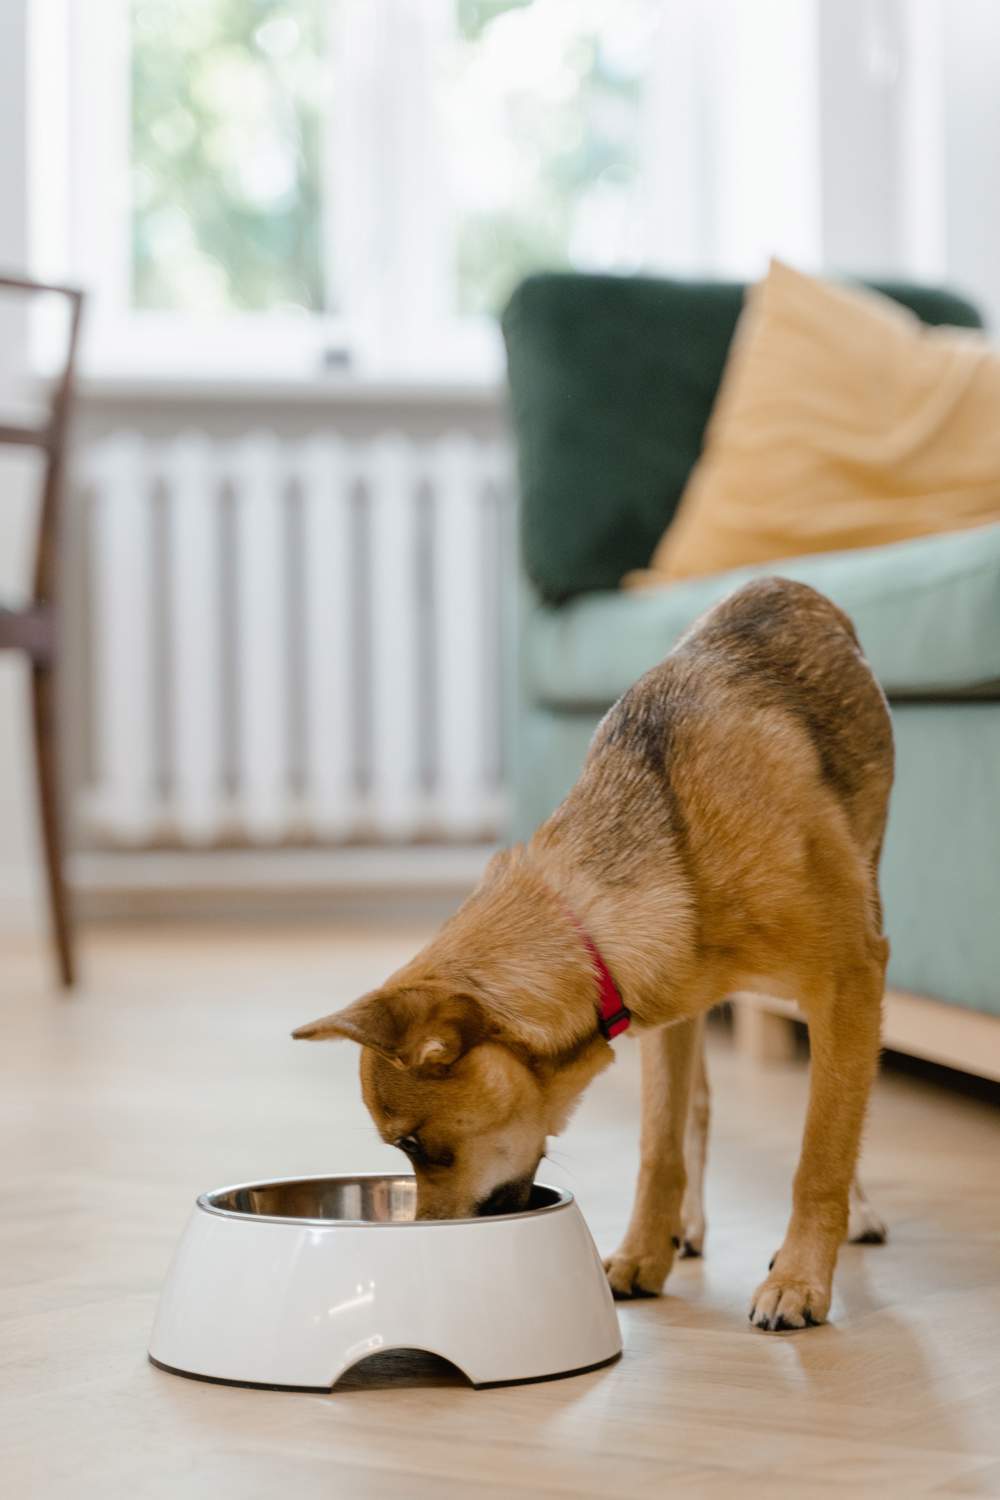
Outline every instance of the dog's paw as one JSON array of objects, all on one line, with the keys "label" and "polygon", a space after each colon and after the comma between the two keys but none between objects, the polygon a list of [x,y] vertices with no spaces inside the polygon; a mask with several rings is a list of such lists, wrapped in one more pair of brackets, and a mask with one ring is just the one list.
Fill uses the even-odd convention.
[{"label": "dog's paw", "polygon": [[705,1226],[704,1220],[686,1222],[682,1235],[678,1255],[682,1259],[700,1258],[704,1254]]},{"label": "dog's paw", "polygon": [[624,1245],[603,1261],[604,1267],[613,1294],[616,1299],[659,1296],[672,1265],[675,1245],[670,1242],[665,1253],[661,1250],[648,1254],[634,1253]]},{"label": "dog's paw", "polygon": [[830,1289],[816,1282],[779,1272],[770,1275],[757,1289],[751,1301],[749,1319],[754,1326],[769,1331],[778,1331],[800,1329],[825,1322],[830,1306]]},{"label": "dog's paw", "polygon": [[847,1239],[852,1244],[883,1244],[887,1241],[888,1233],[886,1226],[867,1202],[851,1202]]}]

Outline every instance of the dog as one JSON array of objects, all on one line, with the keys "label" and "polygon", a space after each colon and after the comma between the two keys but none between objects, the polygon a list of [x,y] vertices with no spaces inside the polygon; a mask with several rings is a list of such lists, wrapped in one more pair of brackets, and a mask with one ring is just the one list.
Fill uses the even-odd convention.
[{"label": "dog", "polygon": [[475,891],[414,959],[350,1007],[297,1029],[296,1038],[349,1038],[361,1044],[362,1095],[382,1137],[406,1153],[417,1177],[417,1217],[436,1219],[524,1210],[548,1136],[561,1132],[586,1086],[613,1061],[612,1036],[631,1019],[641,1035],[641,1163],[631,1218],[621,1246],[604,1262],[611,1287],[619,1298],[660,1292],[677,1252],[700,1254],[705,1233],[701,1193],[709,1110],[702,1041],[704,1014],[727,996],[748,991],[796,999],[809,1025],[812,1064],[807,1117],[786,1237],[750,1304],[750,1320],[762,1330],[798,1329],[827,1319],[837,1252],[847,1233],[866,1240],[883,1234],[854,1177],[868,1095],[877,1066],[887,941],[883,934],[878,869],[893,772],[893,742],[888,707],[845,613],[802,583],[767,577],[742,587],[699,618],[664,659],[628,690],[599,723],[576,786],[528,841],[494,856]]}]

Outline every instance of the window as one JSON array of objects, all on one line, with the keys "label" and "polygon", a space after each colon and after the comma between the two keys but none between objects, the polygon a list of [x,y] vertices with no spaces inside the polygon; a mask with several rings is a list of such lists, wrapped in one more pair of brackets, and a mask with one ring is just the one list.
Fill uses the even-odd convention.
[{"label": "window", "polygon": [[[334,81],[334,5],[318,0],[129,0],[130,118],[131,307],[175,312],[326,311],[336,307],[335,244],[324,254],[324,197],[336,195],[336,180],[328,182],[323,143]],[[540,266],[603,265],[629,260],[624,236],[639,178],[644,70],[657,13],[649,0],[575,0],[456,0],[434,67],[433,96],[437,134],[454,217],[454,235],[437,248],[450,261],[451,301],[458,314],[497,314],[519,277]]]},{"label": "window", "polygon": [[658,8],[644,0],[594,1],[512,0],[459,0],[453,62],[443,93],[457,216],[454,268],[456,302],[463,313],[497,312],[520,276],[541,266],[627,266],[637,259],[627,233],[640,177],[643,88]]},{"label": "window", "polygon": [[[36,185],[63,185],[35,208],[48,250],[38,268],[82,279],[95,293],[88,326],[90,363],[106,371],[314,378],[325,370],[372,382],[496,380],[502,366],[495,316],[522,275],[545,266],[752,276],[770,250],[816,266],[838,215],[851,237],[861,210],[834,202],[822,176],[835,136],[823,136],[822,111],[835,93],[820,63],[819,9],[800,0],[703,0],[304,0],[34,0]],[[897,115],[885,110],[887,140],[897,132]],[[836,64],[846,72],[863,64],[851,55]]]},{"label": "window", "polygon": [[130,0],[130,178],[131,234],[130,305],[136,309],[218,313],[267,311],[320,312],[335,306],[335,289],[323,252],[322,172],[323,120],[329,85],[323,0]]}]

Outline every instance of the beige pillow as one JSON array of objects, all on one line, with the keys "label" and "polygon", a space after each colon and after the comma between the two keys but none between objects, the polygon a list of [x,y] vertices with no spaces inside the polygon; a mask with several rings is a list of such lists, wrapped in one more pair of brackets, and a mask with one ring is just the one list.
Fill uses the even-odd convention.
[{"label": "beige pillow", "polygon": [[628,575],[628,586],[655,584],[803,554],[871,546],[1000,520],[1000,359],[980,333],[925,326],[910,312],[878,293],[824,283],[774,260],[765,279],[750,291],[734,338],[701,453],[678,508],[646,571]]}]

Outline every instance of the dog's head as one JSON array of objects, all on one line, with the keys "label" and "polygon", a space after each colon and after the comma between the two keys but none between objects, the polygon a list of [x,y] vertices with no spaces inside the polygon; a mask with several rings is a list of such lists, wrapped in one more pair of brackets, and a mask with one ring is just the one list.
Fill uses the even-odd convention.
[{"label": "dog's head", "polygon": [[547,1135],[559,1133],[586,1083],[612,1059],[611,1049],[597,1033],[553,1055],[516,1037],[483,999],[431,980],[393,984],[364,996],[346,1009],[300,1027],[293,1036],[306,1039],[346,1038],[361,1043],[361,1080],[364,1099],[382,1138],[407,1154],[417,1178],[419,1218],[451,1218],[522,1210],[527,1206],[536,1169],[544,1152]]}]

